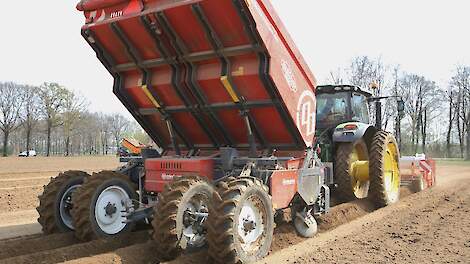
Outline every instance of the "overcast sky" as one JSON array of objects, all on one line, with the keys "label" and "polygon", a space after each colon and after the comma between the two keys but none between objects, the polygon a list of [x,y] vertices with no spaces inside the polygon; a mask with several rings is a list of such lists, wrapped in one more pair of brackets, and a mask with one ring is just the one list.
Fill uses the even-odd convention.
[{"label": "overcast sky", "polygon": [[[271,0],[316,76],[321,82],[328,77],[329,71],[348,64],[351,58],[360,55],[381,56],[386,64],[401,64],[403,70],[418,73],[445,85],[457,63],[470,64],[470,0],[353,0]],[[80,28],[84,21],[82,14],[75,9],[76,0],[45,1],[31,0],[2,2],[0,21],[0,81],[14,81],[20,83],[38,85],[44,81],[57,82],[84,95],[91,103],[90,107],[93,111],[116,112],[126,112],[112,93],[112,79],[96,58],[93,52],[80,35]]]}]

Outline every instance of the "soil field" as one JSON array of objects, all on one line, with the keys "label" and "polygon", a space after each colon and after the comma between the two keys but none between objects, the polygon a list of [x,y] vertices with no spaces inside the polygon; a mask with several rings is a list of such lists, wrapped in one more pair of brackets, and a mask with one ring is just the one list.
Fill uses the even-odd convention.
[{"label": "soil field", "polygon": [[[303,239],[297,236],[290,223],[279,223],[275,233],[275,237],[270,255],[259,263],[434,263],[470,263],[470,165],[463,163],[446,163],[438,166],[438,186],[417,194],[412,194],[406,189],[402,189],[402,198],[399,203],[389,207],[377,210],[366,200],[343,204],[333,207],[330,213],[319,219],[321,233],[312,239]],[[37,203],[37,196],[42,190],[42,186],[61,171],[71,169],[79,169],[91,172],[103,169],[111,169],[118,166],[117,159],[112,157],[62,158],[0,159],[0,209],[0,256],[0,263],[136,263],[157,263],[158,259],[150,239],[150,230],[141,230],[126,236],[108,240],[97,240],[81,244],[72,234],[58,234],[46,236],[39,234],[40,228],[36,221],[37,215],[34,209]],[[207,252],[201,251],[183,256],[170,263],[207,263]]]},{"label": "soil field", "polygon": [[57,176],[60,172],[70,170],[83,170],[90,173],[102,170],[110,169],[114,169],[119,166],[118,158],[111,156],[91,157],[51,157],[47,158],[43,157],[17,158],[18,157],[8,158],[0,158],[0,207],[2,210],[0,215],[10,212],[35,209],[38,204],[37,196],[43,191],[43,185],[48,183],[51,177]]}]

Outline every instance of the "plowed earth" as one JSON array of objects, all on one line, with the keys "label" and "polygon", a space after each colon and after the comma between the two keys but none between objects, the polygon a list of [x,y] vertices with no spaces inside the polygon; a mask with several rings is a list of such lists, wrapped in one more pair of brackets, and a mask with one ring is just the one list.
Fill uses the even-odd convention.
[{"label": "plowed earth", "polygon": [[[458,164],[446,164],[438,167],[438,186],[417,194],[411,194],[406,188],[402,188],[402,198],[398,204],[377,210],[366,200],[337,205],[332,208],[330,213],[319,218],[320,233],[313,239],[304,239],[297,236],[290,223],[279,223],[276,229],[272,250],[269,256],[259,263],[434,263],[469,263],[470,257],[470,165]],[[81,244],[72,234],[57,234],[45,236],[40,234],[40,227],[36,222],[37,215],[34,209],[37,203],[37,196],[50,177],[57,175],[60,170],[79,169],[91,172],[103,169],[111,169],[118,166],[115,158],[100,158],[98,162],[90,158],[71,158],[52,161],[45,159],[32,160],[24,165],[24,159],[12,159],[10,165],[5,165],[5,159],[0,159],[0,250],[0,263],[158,263],[158,257],[150,240],[150,230],[138,231],[126,236],[108,240],[97,240]],[[202,250],[181,257],[171,263],[175,264],[188,263],[207,263],[207,252]]]}]

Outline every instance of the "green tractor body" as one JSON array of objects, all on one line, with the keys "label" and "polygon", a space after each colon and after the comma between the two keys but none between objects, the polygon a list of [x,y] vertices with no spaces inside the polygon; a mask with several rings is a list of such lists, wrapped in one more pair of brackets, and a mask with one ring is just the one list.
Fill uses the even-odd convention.
[{"label": "green tractor body", "polygon": [[[381,98],[373,98],[371,94],[355,86],[345,85],[330,85],[326,86],[318,86],[316,92],[317,104],[316,135],[320,143],[322,161],[330,166],[333,176],[334,192],[340,200],[345,202],[357,199],[370,198],[379,208],[397,201],[399,196],[400,176],[398,168],[399,152],[395,139],[391,134],[381,130],[380,125],[380,116],[376,125],[371,124],[370,119],[369,103],[373,101],[379,102]],[[375,106],[380,108],[380,103]]]}]

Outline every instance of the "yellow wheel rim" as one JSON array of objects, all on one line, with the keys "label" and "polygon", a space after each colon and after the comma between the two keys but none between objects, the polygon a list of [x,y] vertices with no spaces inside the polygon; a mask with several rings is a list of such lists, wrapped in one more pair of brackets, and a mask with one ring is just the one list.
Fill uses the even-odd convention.
[{"label": "yellow wheel rim", "polygon": [[368,165],[369,167],[367,149],[362,149],[360,144],[356,144],[354,147],[350,156],[350,167],[349,174],[351,178],[351,183],[352,189],[356,197],[360,199],[367,197],[370,183],[369,176]]},{"label": "yellow wheel rim", "polygon": [[385,189],[387,193],[389,200],[393,202],[397,200],[399,196],[400,182],[400,177],[398,161],[398,151],[394,143],[390,142],[387,147],[384,157],[384,181]]}]

